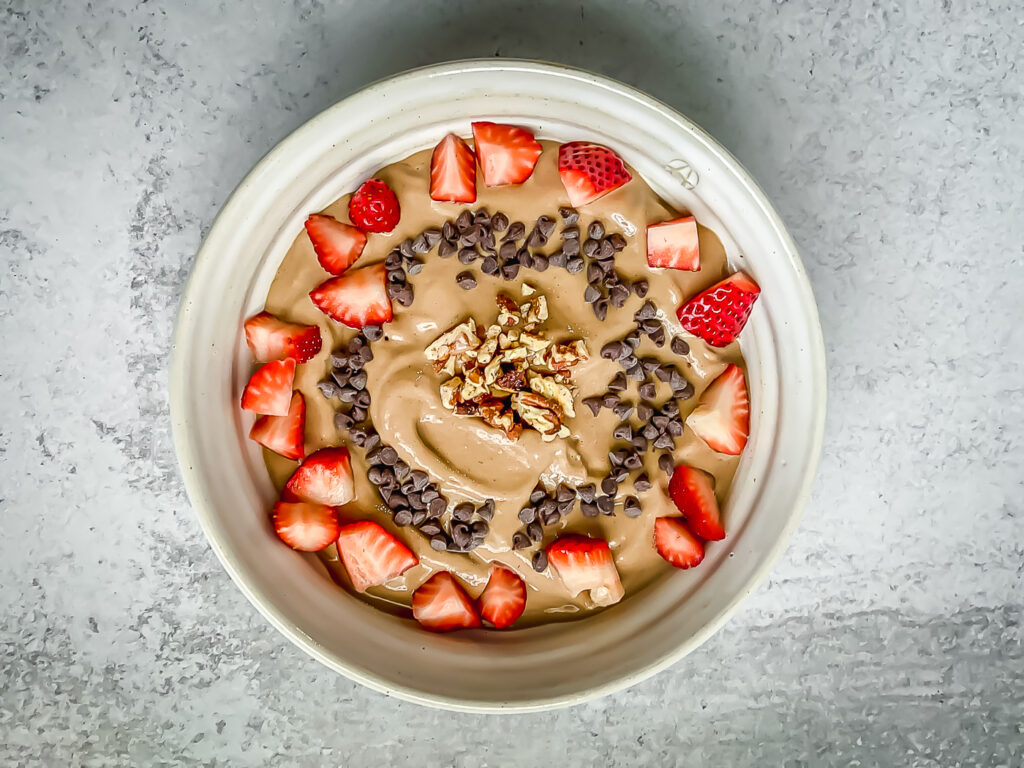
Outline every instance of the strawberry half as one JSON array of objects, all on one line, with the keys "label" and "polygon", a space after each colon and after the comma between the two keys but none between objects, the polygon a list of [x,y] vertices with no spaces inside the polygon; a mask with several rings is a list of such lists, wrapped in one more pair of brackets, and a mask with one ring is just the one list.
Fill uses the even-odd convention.
[{"label": "strawberry half", "polygon": [[385,182],[375,179],[369,179],[363,183],[349,200],[349,217],[354,225],[365,232],[384,233],[392,231],[400,220],[400,206],[396,195]]},{"label": "strawberry half", "polygon": [[490,569],[488,583],[478,599],[477,603],[481,617],[500,630],[511,626],[523,613],[526,603],[526,589],[524,581],[512,569],[494,563]]},{"label": "strawberry half", "polygon": [[698,230],[695,218],[691,216],[648,226],[647,231],[647,258],[649,266],[657,268],[670,268],[689,271],[698,271],[700,267]]},{"label": "strawberry half", "polygon": [[325,270],[334,275],[341,275],[359,258],[367,242],[367,236],[356,227],[340,222],[332,216],[321,214],[312,214],[306,220],[305,227],[319,262]]},{"label": "strawberry half", "polygon": [[291,403],[296,364],[295,359],[287,358],[283,360],[269,362],[254,372],[246,386],[241,399],[241,408],[260,414],[284,417],[288,412]]},{"label": "strawberry half", "polygon": [[736,338],[745,325],[760,291],[759,286],[744,273],[738,272],[693,297],[678,309],[677,316],[684,329],[715,347],[724,347]]},{"label": "strawberry half", "polygon": [[283,416],[262,416],[257,419],[250,430],[249,437],[269,449],[289,459],[298,460],[304,457],[305,404],[302,394],[297,391],[293,393],[287,414]]},{"label": "strawberry half", "polygon": [[716,452],[739,456],[746,444],[749,431],[749,398],[743,372],[738,366],[730,364],[702,394],[695,409],[687,417],[685,423]]},{"label": "strawberry half", "polygon": [[571,205],[577,207],[585,205],[626,184],[632,178],[620,157],[613,151],[603,146],[586,142],[571,142],[560,146],[558,156],[558,169],[563,184],[568,194]]},{"label": "strawberry half", "polygon": [[274,528],[280,539],[294,549],[312,552],[322,550],[336,540],[340,527],[336,511],[331,506],[304,502],[289,502],[279,501],[274,506],[272,516]]},{"label": "strawberry half", "polygon": [[463,139],[453,134],[448,134],[434,149],[431,160],[430,175],[430,197],[437,201],[472,203],[476,201],[476,158],[474,152]]},{"label": "strawberry half", "polygon": [[377,325],[391,321],[393,315],[391,302],[386,292],[387,275],[385,266],[383,262],[352,270],[341,276],[329,279],[310,292],[310,298],[319,309],[335,320],[358,330],[369,324]]},{"label": "strawberry half", "polygon": [[402,543],[376,522],[363,520],[341,526],[337,541],[339,554],[357,592],[365,592],[369,587],[380,586],[418,564],[418,558]]},{"label": "strawberry half", "polygon": [[670,496],[695,533],[703,539],[712,540],[721,540],[726,536],[720,521],[720,513],[713,486],[713,477],[700,469],[680,464],[674,470],[668,488]]},{"label": "strawberry half", "polygon": [[265,311],[246,319],[244,329],[248,346],[257,362],[268,362],[289,357],[300,363],[308,361],[320,352],[322,342],[320,328],[314,325],[304,325],[285,322]]},{"label": "strawberry half", "polygon": [[591,601],[600,606],[612,605],[622,599],[624,592],[608,543],[604,540],[575,534],[565,534],[548,546],[547,551],[548,560],[561,578],[571,595],[575,596],[589,589]]},{"label": "strawberry half", "polygon": [[421,585],[413,594],[412,605],[414,618],[427,629],[440,632],[479,627],[481,623],[480,618],[464,589],[450,573],[443,571],[437,573]]},{"label": "strawberry half", "polygon": [[310,455],[294,473],[285,486],[285,491],[295,498],[310,502],[338,506],[348,503],[354,498],[354,486],[349,451],[344,447],[329,447],[317,451]]},{"label": "strawberry half", "polygon": [[654,532],[654,541],[655,547],[661,557],[677,568],[686,569],[696,566],[704,559],[705,551],[703,543],[687,526],[681,517],[660,517],[655,519]]},{"label": "strawberry half", "polygon": [[515,126],[484,121],[472,123],[472,127],[476,154],[479,161],[485,186],[492,187],[525,182],[531,175],[542,152],[542,146],[528,130]]}]

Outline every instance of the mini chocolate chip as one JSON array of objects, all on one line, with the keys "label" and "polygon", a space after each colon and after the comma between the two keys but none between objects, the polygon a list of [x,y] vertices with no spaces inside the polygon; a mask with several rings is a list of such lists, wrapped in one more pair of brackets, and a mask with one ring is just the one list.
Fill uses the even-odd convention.
[{"label": "mini chocolate chip", "polygon": [[422,533],[428,536],[432,536],[441,532],[441,527],[436,521],[428,521],[420,524],[420,529]]},{"label": "mini chocolate chip", "polygon": [[616,252],[622,251],[627,246],[627,242],[624,236],[619,233],[614,233],[609,236],[608,240]]},{"label": "mini chocolate chip", "polygon": [[512,541],[512,548],[515,550],[521,550],[529,547],[531,542],[527,535],[522,532],[518,531],[513,534]]},{"label": "mini chocolate chip", "polygon": [[527,524],[533,522],[537,516],[537,508],[530,506],[528,506],[521,509],[518,514],[518,518],[522,523]]},{"label": "mini chocolate chip", "polygon": [[592,285],[588,285],[584,293],[584,300],[588,303],[592,303],[601,298],[601,292]]},{"label": "mini chocolate chip", "polygon": [[421,524],[426,518],[425,504],[422,500],[421,494],[413,492],[408,495],[408,500],[414,511],[412,523],[417,526]]},{"label": "mini chocolate chip", "polygon": [[534,543],[539,542],[543,539],[543,530],[541,524],[535,520],[526,526],[526,533]]},{"label": "mini chocolate chip", "polygon": [[406,238],[408,239],[403,240],[398,247],[400,254],[405,257],[411,257],[414,255],[413,240]]},{"label": "mini chocolate chip", "polygon": [[652,421],[653,426],[662,431],[666,430],[670,417],[667,415],[660,412],[653,416]]},{"label": "mini chocolate chip", "polygon": [[334,423],[337,430],[341,431],[349,429],[352,425],[355,422],[349,414],[340,412],[335,414]]},{"label": "mini chocolate chip", "polygon": [[[618,418],[623,421],[628,419],[633,414],[633,406],[625,402],[619,404],[613,409]],[[628,437],[620,439],[629,439]]]},{"label": "mini chocolate chip", "polygon": [[470,520],[474,513],[474,509],[473,505],[467,502],[462,502],[454,506],[452,513],[452,519],[457,521],[466,522]]},{"label": "mini chocolate chip", "polygon": [[640,455],[635,452],[630,452],[623,463],[623,466],[631,470],[639,469],[642,465],[642,461]]},{"label": "mini chocolate chip", "polygon": [[520,268],[519,264],[511,263],[513,264],[506,264],[501,267],[501,275],[506,280],[514,280],[518,274]]},{"label": "mini chocolate chip", "polygon": [[371,429],[368,433],[366,440],[363,447],[368,451],[373,450],[381,444],[381,439],[379,435]]},{"label": "mini chocolate chip", "polygon": [[485,274],[492,276],[496,275],[499,271],[499,264],[497,260],[494,256],[488,256],[483,259],[479,269]]},{"label": "mini chocolate chip", "polygon": [[464,290],[471,290],[477,286],[477,280],[471,271],[462,271],[456,277],[456,281],[460,288]]},{"label": "mini chocolate chip", "polygon": [[605,495],[598,498],[596,502],[598,508],[601,513],[608,515],[612,513],[614,506],[614,497],[611,495]]},{"label": "mini chocolate chip", "polygon": [[548,566],[548,556],[544,550],[538,550],[533,556],[531,564],[535,571],[542,572],[546,570]]},{"label": "mini chocolate chip", "polygon": [[679,419],[674,419],[668,423],[667,432],[674,437],[680,437],[683,433],[683,424]]},{"label": "mini chocolate chip", "polygon": [[637,407],[637,417],[643,422],[648,422],[653,415],[653,409],[649,404],[641,403]]},{"label": "mini chocolate chip", "polygon": [[596,503],[592,502],[581,502],[580,508],[582,514],[586,517],[597,517],[600,513]]},{"label": "mini chocolate chip", "polygon": [[471,525],[471,533],[474,538],[484,538],[489,532],[489,524],[484,520],[476,520]]},{"label": "mini chocolate chip", "polygon": [[365,371],[361,371],[354,374],[349,378],[348,384],[358,390],[364,390],[367,383],[368,376]]},{"label": "mini chocolate chip", "polygon": [[439,243],[442,238],[442,231],[436,228],[430,228],[423,231],[423,236],[428,247],[427,250],[431,249]]},{"label": "mini chocolate chip", "polygon": [[548,256],[539,253],[533,255],[533,269],[538,272],[542,272],[547,270],[550,264]]},{"label": "mini chocolate chip", "polygon": [[576,497],[576,491],[571,487],[561,482],[557,487],[555,496],[558,502],[565,502],[574,500]]},{"label": "mini chocolate chip", "polygon": [[623,342],[630,346],[632,349],[636,349],[640,343],[640,336],[637,332],[632,332],[623,337]]},{"label": "mini chocolate chip", "polygon": [[623,345],[621,341],[611,341],[602,346],[600,353],[602,358],[610,360],[617,360],[620,356]]},{"label": "mini chocolate chip", "polygon": [[580,230],[578,226],[574,225],[564,227],[561,231],[562,237],[567,240],[578,240],[580,236]]},{"label": "mini chocolate chip", "polygon": [[621,402],[621,398],[617,395],[612,393],[608,393],[603,396],[602,401],[603,406],[610,409],[614,409]]},{"label": "mini chocolate chip", "polygon": [[455,239],[457,235],[457,230],[452,221],[445,221],[442,226],[441,232],[443,239],[451,241]]},{"label": "mini chocolate chip", "polygon": [[595,486],[592,482],[576,487],[576,491],[582,501],[587,502],[592,502],[595,497]]},{"label": "mini chocolate chip", "polygon": [[648,336],[659,329],[663,327],[660,321],[656,319],[643,320],[639,325],[639,330]]},{"label": "mini chocolate chip", "polygon": [[659,455],[658,466],[664,472],[671,474],[674,467],[674,462],[672,456],[666,453]]},{"label": "mini chocolate chip", "polygon": [[598,261],[605,261],[613,259],[615,254],[615,250],[607,240],[601,240],[598,249],[594,256]]},{"label": "mini chocolate chip", "polygon": [[605,236],[605,229],[601,221],[595,220],[588,226],[588,236],[593,239],[598,240]]},{"label": "mini chocolate chip", "polygon": [[473,215],[467,210],[463,210],[458,216],[455,221],[455,226],[459,232],[463,232],[472,226],[473,222]]},{"label": "mini chocolate chip", "polygon": [[577,257],[569,258],[565,266],[566,270],[571,274],[578,274],[583,271],[585,264],[582,258]]},{"label": "mini chocolate chip", "polygon": [[396,283],[388,283],[386,286],[386,292],[389,298],[396,299],[403,289],[403,285]]},{"label": "mini chocolate chip", "polygon": [[641,298],[646,297],[649,291],[649,284],[647,280],[637,280],[632,283],[631,288],[635,295]]},{"label": "mini chocolate chip", "polygon": [[630,442],[631,446],[636,450],[642,453],[646,451],[648,447],[648,440],[641,434],[636,434]]},{"label": "mini chocolate chip", "polygon": [[566,266],[568,259],[564,253],[560,250],[553,253],[548,256],[549,265],[558,268],[563,268]]},{"label": "mini chocolate chip", "polygon": [[355,401],[358,391],[351,387],[346,386],[338,389],[337,396],[343,403],[351,403]]},{"label": "mini chocolate chip", "polygon": [[425,254],[431,249],[424,234],[421,234],[413,240],[411,245],[413,253],[418,254]]},{"label": "mini chocolate chip", "polygon": [[451,527],[451,534],[453,542],[461,549],[465,549],[469,543],[471,537],[470,528],[465,522],[456,522]]},{"label": "mini chocolate chip", "polygon": [[528,269],[533,267],[534,258],[530,251],[524,249],[521,253],[518,254],[518,258],[520,265],[524,268]]},{"label": "mini chocolate chip", "polygon": [[538,513],[541,515],[546,515],[555,509],[557,505],[555,499],[549,497],[545,497],[538,506]]},{"label": "mini chocolate chip", "polygon": [[680,390],[687,384],[686,380],[677,369],[673,369],[670,375],[669,384],[673,391]]},{"label": "mini chocolate chip", "polygon": [[530,232],[525,244],[531,248],[539,248],[545,246],[549,239],[536,227]]},{"label": "mini chocolate chip", "polygon": [[349,357],[342,353],[332,353],[330,356],[330,362],[333,368],[339,369],[348,367]]},{"label": "mini chocolate chip", "polygon": [[363,422],[367,417],[369,411],[365,408],[360,406],[356,406],[351,409],[350,413],[356,422]]},{"label": "mini chocolate chip", "polygon": [[604,477],[602,480],[600,485],[602,492],[613,496],[617,492],[618,484],[612,477]]},{"label": "mini chocolate chip", "polygon": [[393,297],[400,305],[408,307],[412,304],[414,297],[414,292],[411,286],[405,285],[397,296]]},{"label": "mini chocolate chip", "polygon": [[396,525],[403,527],[412,524],[413,514],[409,509],[403,509],[396,511],[393,518]]},{"label": "mini chocolate chip", "polygon": [[368,408],[371,402],[371,398],[369,393],[365,391],[361,391],[356,395],[355,404],[360,407],[364,408]]},{"label": "mini chocolate chip", "polygon": [[580,253],[580,248],[579,241],[570,239],[563,242],[561,249],[566,255],[566,256],[571,258],[578,257]]},{"label": "mini chocolate chip", "polygon": [[578,213],[574,208],[566,206],[559,207],[559,214],[563,220],[568,225],[575,224],[578,219]]},{"label": "mini chocolate chip", "polygon": [[429,476],[426,472],[418,469],[410,471],[410,480],[413,484],[413,488],[417,491],[422,491],[429,484]]},{"label": "mini chocolate chip", "polygon": [[627,370],[627,371],[635,366],[639,365],[639,358],[632,354],[633,350],[629,345],[623,345],[624,354],[620,355],[619,362],[622,367]]},{"label": "mini chocolate chip", "polygon": [[339,392],[339,389],[335,382],[328,380],[324,380],[317,384],[318,388],[323,396],[326,398],[332,398],[337,396]]},{"label": "mini chocolate chip", "polygon": [[545,215],[542,215],[537,219],[536,224],[538,230],[547,238],[551,235],[555,228],[555,221],[551,218]]},{"label": "mini chocolate chip", "polygon": [[622,466],[629,452],[621,449],[617,449],[608,453],[610,464],[615,467]]},{"label": "mini chocolate chip", "polygon": [[652,484],[647,473],[642,473],[637,476],[633,483],[634,489],[639,492],[644,492],[650,490]]},{"label": "mini chocolate chip", "polygon": [[612,391],[623,391],[627,388],[628,384],[625,374],[623,372],[619,372],[608,383],[607,388]]},{"label": "mini chocolate chip", "polygon": [[594,416],[597,416],[602,406],[602,401],[600,397],[588,397],[583,400],[583,402],[592,412]]},{"label": "mini chocolate chip", "polygon": [[633,317],[638,323],[655,318],[657,313],[655,305],[650,300],[644,302],[642,306],[635,312]]},{"label": "mini chocolate chip", "polygon": [[387,280],[389,284],[396,284],[400,286],[406,284],[406,276],[403,268],[399,268],[395,269],[387,270]]},{"label": "mini chocolate chip", "polygon": [[609,303],[606,298],[602,298],[591,305],[595,315],[599,321],[604,321],[607,316]]},{"label": "mini chocolate chip", "polygon": [[394,466],[399,459],[397,452],[393,447],[385,445],[379,450],[378,455],[379,462],[388,466]]},{"label": "mini chocolate chip", "polygon": [[498,251],[498,256],[503,260],[511,259],[515,256],[517,249],[515,242],[503,242]]},{"label": "mini chocolate chip", "polygon": [[667,382],[671,379],[672,368],[665,366],[660,366],[654,373],[657,378],[663,382]]},{"label": "mini chocolate chip", "polygon": [[690,350],[689,344],[683,339],[678,337],[674,337],[671,342],[670,347],[673,352],[678,355],[683,356],[687,355]]},{"label": "mini chocolate chip", "polygon": [[664,433],[654,439],[653,444],[656,449],[666,449],[674,447],[674,441],[671,435]]},{"label": "mini chocolate chip", "polygon": [[503,239],[503,241],[516,241],[522,239],[524,236],[526,231],[525,226],[522,222],[516,221],[509,226]]},{"label": "mini chocolate chip", "polygon": [[463,264],[468,265],[473,263],[478,257],[478,252],[472,248],[464,248],[459,251],[458,260]]},{"label": "mini chocolate chip", "polygon": [[582,253],[589,258],[593,258],[599,249],[599,242],[592,238],[587,238],[582,245]]},{"label": "mini chocolate chip", "polygon": [[649,338],[656,346],[660,347],[664,345],[666,338],[666,333],[664,326],[660,325],[657,329],[649,334]]},{"label": "mini chocolate chip", "polygon": [[627,370],[627,376],[638,382],[643,382],[646,376],[642,367],[639,363]]},{"label": "mini chocolate chip", "polygon": [[610,300],[613,306],[620,308],[624,305],[629,296],[629,290],[625,287],[621,285],[616,285],[611,288],[610,295]]},{"label": "mini chocolate chip", "polygon": [[695,391],[692,383],[688,382],[681,388],[673,391],[673,395],[678,398],[683,400],[687,400],[693,397]]},{"label": "mini chocolate chip", "polygon": [[604,274],[600,267],[596,264],[593,263],[587,266],[587,279],[588,283],[595,284],[601,282]]},{"label": "mini chocolate chip", "polygon": [[614,271],[614,262],[610,260],[604,260],[593,262],[598,265],[602,271],[607,277],[604,278],[607,283]]},{"label": "mini chocolate chip", "polygon": [[441,242],[438,248],[438,256],[442,258],[447,258],[454,254],[459,250],[459,246],[455,243],[447,240]]},{"label": "mini chocolate chip", "polygon": [[[608,274],[604,280],[605,285],[610,288],[619,285],[623,285],[623,280],[617,272],[612,271]],[[628,295],[628,287],[627,289],[627,297]]]},{"label": "mini chocolate chip", "polygon": [[372,350],[369,345],[365,345],[360,348],[358,355],[360,359],[364,363],[368,362],[374,359],[374,355]]},{"label": "mini chocolate chip", "polygon": [[500,233],[504,231],[508,228],[510,222],[508,216],[502,212],[496,212],[491,219],[491,227],[493,231]]},{"label": "mini chocolate chip", "polygon": [[491,521],[495,513],[495,503],[493,499],[487,499],[481,506],[477,508],[477,514],[486,521]]},{"label": "mini chocolate chip", "polygon": [[430,546],[437,551],[444,551],[448,549],[448,541],[446,536],[442,533],[438,533],[430,537]]},{"label": "mini chocolate chip", "polygon": [[365,442],[367,435],[367,430],[362,427],[353,427],[349,432],[350,439],[358,446],[365,447]]},{"label": "mini chocolate chip", "polygon": [[656,399],[656,385],[652,382],[645,382],[638,387],[638,392],[641,398],[650,401]]},{"label": "mini chocolate chip", "polygon": [[362,331],[368,340],[374,342],[380,340],[383,336],[383,328],[379,325],[367,325],[363,327]]},{"label": "mini chocolate chip", "polygon": [[551,526],[557,523],[560,519],[561,515],[558,509],[552,509],[541,514],[541,522],[546,526]]},{"label": "mini chocolate chip", "polygon": [[447,501],[443,496],[439,496],[428,502],[428,510],[431,517],[438,517],[443,514],[447,506]]},{"label": "mini chocolate chip", "polygon": [[661,430],[653,424],[649,423],[644,426],[641,430],[642,435],[649,440],[653,440],[660,434]]},{"label": "mini chocolate chip", "polygon": [[380,484],[383,476],[382,469],[378,466],[371,466],[367,471],[367,478],[372,484],[376,485]]},{"label": "mini chocolate chip", "polygon": [[627,517],[632,518],[640,517],[642,510],[639,500],[634,496],[627,496],[624,501],[624,512]]}]

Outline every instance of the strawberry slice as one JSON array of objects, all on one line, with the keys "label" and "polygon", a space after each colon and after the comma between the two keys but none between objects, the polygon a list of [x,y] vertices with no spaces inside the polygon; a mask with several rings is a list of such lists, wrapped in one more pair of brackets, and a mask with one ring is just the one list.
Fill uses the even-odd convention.
[{"label": "strawberry slice", "polygon": [[257,362],[268,362],[289,357],[300,363],[306,362],[319,353],[322,343],[320,328],[314,325],[303,325],[285,322],[265,311],[246,319],[244,326],[247,343],[254,357]]},{"label": "strawberry slice", "polygon": [[472,127],[476,154],[479,161],[485,186],[491,187],[525,182],[531,175],[543,148],[530,131],[516,126],[483,121],[472,123]]},{"label": "strawberry slice", "polygon": [[574,534],[565,534],[548,546],[547,551],[548,560],[561,578],[571,595],[575,596],[589,589],[591,601],[600,606],[607,606],[618,602],[625,595],[608,543],[601,539]]},{"label": "strawberry slice", "polygon": [[702,470],[684,465],[679,465],[674,469],[668,488],[670,496],[695,533],[703,539],[712,540],[722,540],[725,536],[725,531],[721,524],[719,509],[714,490],[712,476]]},{"label": "strawberry slice", "polygon": [[526,589],[524,581],[512,569],[494,563],[490,569],[488,582],[477,603],[481,617],[499,629],[510,627],[523,613],[526,603]]},{"label": "strawberry slice", "polygon": [[295,472],[285,485],[285,491],[297,498],[305,501],[336,506],[348,503],[354,498],[354,485],[349,453],[346,447],[329,447],[317,451],[310,455]]},{"label": "strawberry slice", "polygon": [[744,273],[738,272],[693,297],[678,309],[677,316],[684,329],[715,347],[724,347],[736,338],[746,323],[760,291],[759,286]]},{"label": "strawberry slice", "polygon": [[312,552],[322,550],[336,540],[340,527],[336,511],[331,506],[304,502],[289,502],[279,501],[274,505],[272,517],[275,530],[280,539],[294,549]]},{"label": "strawberry slice", "polygon": [[402,543],[376,522],[364,520],[341,526],[337,541],[339,554],[357,592],[365,592],[369,587],[380,586],[418,564],[418,558]]},{"label": "strawberry slice", "polygon": [[702,394],[695,409],[687,417],[685,423],[716,452],[732,455],[740,455],[746,443],[749,431],[749,398],[743,372],[738,366],[730,364],[725,370]]},{"label": "strawberry slice", "polygon": [[305,227],[319,262],[325,270],[334,275],[339,275],[346,271],[360,256],[367,242],[367,236],[356,227],[340,222],[332,216],[321,214],[312,214],[306,220]]},{"label": "strawberry slice", "polygon": [[391,301],[386,292],[387,275],[385,266],[383,262],[352,270],[341,276],[329,279],[310,292],[310,298],[319,309],[335,320],[358,330],[369,324],[378,325],[390,321],[393,316]]},{"label": "strawberry slice", "polygon": [[571,142],[560,146],[558,156],[558,169],[563,184],[568,194],[571,205],[577,207],[585,205],[626,184],[632,178],[620,157],[613,151],[603,146],[586,142]]},{"label": "strawberry slice", "polygon": [[275,416],[287,416],[291,401],[296,364],[295,359],[287,358],[283,360],[270,362],[258,369],[251,377],[242,395],[241,404],[242,408],[256,413]]},{"label": "strawberry slice", "polygon": [[704,559],[705,551],[703,543],[687,526],[681,517],[660,517],[655,519],[654,532],[654,539],[655,547],[661,557],[677,568],[686,569],[696,566]]},{"label": "strawberry slice", "polygon": [[647,258],[649,266],[657,268],[670,268],[689,271],[698,271],[700,267],[698,231],[696,220],[692,215],[670,221],[647,226]]},{"label": "strawberry slice", "polygon": [[430,197],[437,201],[472,203],[476,201],[476,158],[474,152],[463,139],[454,134],[448,134],[435,148],[431,158],[430,179]]},{"label": "strawberry slice", "polygon": [[466,592],[454,577],[445,570],[437,573],[421,585],[413,594],[412,605],[414,618],[423,626],[429,630],[441,632],[477,627],[481,626],[480,618]]},{"label": "strawberry slice", "polygon": [[295,460],[302,459],[304,455],[305,403],[302,394],[296,390],[292,396],[287,414],[283,416],[261,416],[254,423],[249,434],[249,438],[286,458]]}]

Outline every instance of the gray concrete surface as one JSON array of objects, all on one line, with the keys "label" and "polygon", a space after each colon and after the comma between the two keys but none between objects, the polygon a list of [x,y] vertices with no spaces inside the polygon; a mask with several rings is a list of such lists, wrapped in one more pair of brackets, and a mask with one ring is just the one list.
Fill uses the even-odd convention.
[{"label": "gray concrete surface", "polygon": [[[1022,637],[1024,522],[1024,26],[1019,2],[911,1],[906,3],[531,1],[53,2],[7,0],[0,11],[0,513],[0,765],[414,766],[1021,766],[1024,762],[1024,643]],[[691,116],[727,145],[762,182],[799,244],[819,301],[829,357],[831,394],[824,459],[804,521],[770,581],[716,637],[677,666],[628,692],[558,713],[500,718],[446,714],[391,700],[331,674],[289,644],[264,622],[223,573],[197,525],[178,477],[167,424],[166,367],[174,315],[196,248],[220,205],[256,160],[299,124],[369,81],[418,64],[479,55],[538,57],[583,66],[637,85]]]}]

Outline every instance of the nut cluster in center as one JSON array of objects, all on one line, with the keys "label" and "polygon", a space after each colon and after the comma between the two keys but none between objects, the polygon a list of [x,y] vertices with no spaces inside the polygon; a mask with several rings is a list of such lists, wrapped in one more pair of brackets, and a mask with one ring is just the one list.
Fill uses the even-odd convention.
[{"label": "nut cluster in center", "polygon": [[500,430],[511,440],[518,440],[524,428],[535,429],[546,442],[570,435],[565,419],[576,415],[573,401],[575,390],[570,377],[571,368],[590,356],[582,338],[556,342],[546,337],[538,328],[549,318],[546,298],[524,284],[524,295],[533,297],[521,305],[504,293],[497,296],[498,314],[495,322],[483,329],[470,317],[442,334],[427,347],[424,354],[438,372],[449,377],[439,386],[442,405],[460,415],[478,418],[490,427]]}]

